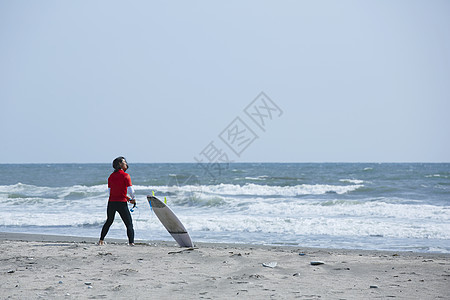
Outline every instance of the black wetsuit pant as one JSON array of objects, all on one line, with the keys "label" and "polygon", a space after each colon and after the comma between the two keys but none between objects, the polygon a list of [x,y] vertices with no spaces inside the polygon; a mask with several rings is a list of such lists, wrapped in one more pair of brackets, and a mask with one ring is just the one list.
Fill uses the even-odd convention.
[{"label": "black wetsuit pant", "polygon": [[132,218],[130,212],[128,208],[127,202],[119,202],[109,201],[107,208],[107,219],[102,229],[101,234],[100,240],[104,240],[104,239],[108,232],[110,227],[113,222],[115,217],[115,213],[118,212],[127,229],[127,233],[128,239],[130,244],[134,242],[134,231],[132,222]]}]

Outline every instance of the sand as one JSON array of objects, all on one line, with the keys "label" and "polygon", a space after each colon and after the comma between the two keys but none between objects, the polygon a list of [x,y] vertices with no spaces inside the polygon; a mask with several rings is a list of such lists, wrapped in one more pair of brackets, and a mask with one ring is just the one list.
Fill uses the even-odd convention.
[{"label": "sand", "polygon": [[[174,242],[152,242],[140,243],[133,247],[127,245],[125,241],[106,239],[107,245],[97,246],[94,239],[90,238],[0,233],[0,299],[209,299],[373,299],[450,299],[450,255],[422,253],[321,249],[224,244],[198,244],[196,249],[178,248]],[[319,262],[318,266],[310,263]]]}]

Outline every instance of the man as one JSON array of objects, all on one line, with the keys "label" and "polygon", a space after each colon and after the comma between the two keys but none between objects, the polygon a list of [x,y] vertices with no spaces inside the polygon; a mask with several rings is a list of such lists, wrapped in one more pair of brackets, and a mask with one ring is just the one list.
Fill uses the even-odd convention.
[{"label": "man", "polygon": [[100,239],[98,245],[104,245],[104,239],[107,234],[109,229],[113,222],[115,217],[115,213],[118,212],[121,218],[126,226],[129,245],[134,247],[134,231],[131,214],[128,208],[127,202],[134,204],[136,203],[135,198],[135,193],[131,182],[131,178],[129,174],[125,173],[128,169],[128,165],[124,157],[119,157],[113,160],[113,164],[114,172],[110,175],[108,179],[109,197],[107,209],[107,219],[102,229]]}]

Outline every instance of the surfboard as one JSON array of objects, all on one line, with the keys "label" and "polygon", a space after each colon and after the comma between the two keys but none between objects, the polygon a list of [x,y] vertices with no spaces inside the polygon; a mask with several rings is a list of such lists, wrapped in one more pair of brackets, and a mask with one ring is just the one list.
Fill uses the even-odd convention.
[{"label": "surfboard", "polygon": [[193,247],[192,241],[187,231],[184,226],[178,218],[173,212],[167,205],[157,198],[153,196],[147,196],[148,201],[155,214],[166,229],[172,236],[179,245],[181,247]]}]

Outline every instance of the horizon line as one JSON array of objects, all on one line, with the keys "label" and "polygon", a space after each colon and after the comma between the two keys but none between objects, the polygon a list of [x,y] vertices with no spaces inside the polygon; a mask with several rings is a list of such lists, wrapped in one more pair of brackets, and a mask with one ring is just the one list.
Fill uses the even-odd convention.
[{"label": "horizon line", "polygon": [[[229,162],[132,162],[132,164],[208,164],[212,163],[227,164],[435,164],[444,163],[442,164],[450,163],[450,161],[296,161],[288,161],[284,162],[280,161],[244,161],[240,162],[234,161]],[[96,164],[111,164],[111,162],[0,162],[0,165],[8,165],[31,164]]]}]

